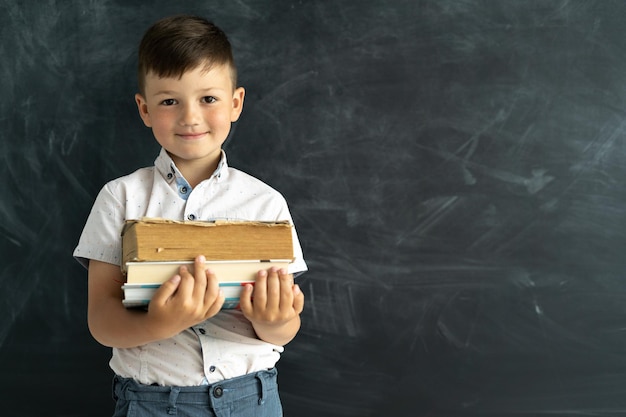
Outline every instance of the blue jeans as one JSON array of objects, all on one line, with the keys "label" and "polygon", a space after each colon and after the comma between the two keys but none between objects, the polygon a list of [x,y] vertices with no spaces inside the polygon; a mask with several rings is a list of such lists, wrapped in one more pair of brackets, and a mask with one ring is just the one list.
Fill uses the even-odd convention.
[{"label": "blue jeans", "polygon": [[239,377],[226,380],[208,386],[176,387],[150,386],[137,383],[133,380],[116,376],[113,382],[113,396],[117,403],[113,417],[153,417],[157,416],[204,417],[282,417],[282,407],[278,393],[277,372],[275,368],[270,370],[253,373]]}]

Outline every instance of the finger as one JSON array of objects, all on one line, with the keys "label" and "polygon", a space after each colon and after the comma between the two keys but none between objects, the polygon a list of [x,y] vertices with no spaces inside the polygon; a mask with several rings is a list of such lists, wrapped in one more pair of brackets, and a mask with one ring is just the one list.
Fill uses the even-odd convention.
[{"label": "finger", "polygon": [[251,317],[253,313],[253,306],[252,297],[254,286],[251,284],[245,284],[242,289],[240,297],[240,304],[239,304],[241,312],[247,317]]},{"label": "finger", "polygon": [[253,309],[259,311],[265,310],[267,303],[267,278],[268,274],[266,270],[260,270],[257,274],[256,281],[253,290],[253,298],[254,296]]},{"label": "finger", "polygon": [[280,295],[280,301],[279,305],[281,310],[293,307],[293,276],[287,273],[283,268],[278,271],[278,275],[280,283],[280,289],[279,287]]},{"label": "finger", "polygon": [[192,295],[195,300],[204,300],[207,289],[207,284],[206,263],[205,265],[206,259],[203,255],[200,255],[195,258],[194,263],[194,285]]},{"label": "finger", "polygon": [[213,300],[212,304],[210,304],[208,309],[205,315],[205,319],[207,319],[216,315],[222,308],[225,301],[225,297],[223,292],[218,286],[218,292],[216,296]]},{"label": "finger", "polygon": [[293,308],[294,310],[298,315],[302,313],[304,306],[304,295],[301,290],[298,284],[293,285]]},{"label": "finger", "polygon": [[183,299],[190,297],[192,293],[194,286],[194,279],[188,267],[183,265],[184,266],[180,266],[179,271],[180,281],[177,292]]},{"label": "finger", "polygon": [[156,291],[151,300],[151,304],[157,304],[161,305],[166,303],[168,299],[172,297],[172,296],[177,290],[181,281],[180,275],[175,275],[163,283],[160,288]]},{"label": "finger", "polygon": [[281,291],[281,281],[277,272],[276,268],[271,268],[268,273],[267,278],[267,297],[266,308],[273,311],[277,311],[280,307]]},{"label": "finger", "polygon": [[210,269],[206,269],[205,272],[206,289],[204,293],[204,302],[205,306],[210,307],[212,306],[220,295],[221,291],[218,279],[214,273]]}]

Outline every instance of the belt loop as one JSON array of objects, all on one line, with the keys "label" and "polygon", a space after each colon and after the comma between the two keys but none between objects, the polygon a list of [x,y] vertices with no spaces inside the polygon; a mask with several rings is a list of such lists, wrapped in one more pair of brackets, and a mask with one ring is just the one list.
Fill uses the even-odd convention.
[{"label": "belt loop", "polygon": [[112,394],[114,401],[117,401],[119,398],[117,394],[117,389],[118,383],[120,383],[119,377],[116,375],[115,374],[112,380]]},{"label": "belt loop", "polygon": [[172,387],[170,391],[169,399],[169,403],[167,409],[167,413],[170,415],[176,415],[177,413],[177,405],[176,407],[177,398],[180,392],[180,388],[178,387]]},{"label": "belt loop", "polygon": [[263,405],[265,403],[266,391],[266,381],[265,374],[262,372],[258,372],[254,375],[259,381],[261,385],[261,394],[259,399],[258,402],[259,405]]}]

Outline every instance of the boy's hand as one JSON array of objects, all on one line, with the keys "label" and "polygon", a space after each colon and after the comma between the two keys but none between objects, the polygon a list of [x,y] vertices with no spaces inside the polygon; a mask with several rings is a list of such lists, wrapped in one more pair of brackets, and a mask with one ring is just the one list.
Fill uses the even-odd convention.
[{"label": "boy's hand", "polygon": [[152,318],[155,325],[155,331],[162,333],[164,337],[170,337],[217,314],[220,310],[224,302],[224,296],[219,287],[218,279],[211,271],[206,269],[205,256],[198,256],[194,263],[194,274],[192,275],[187,267],[181,265],[179,273],[164,283],[154,295],[148,307],[148,316]]},{"label": "boy's hand", "polygon": [[286,343],[292,339],[298,331],[300,324],[299,315],[303,311],[304,301],[304,296],[298,285],[293,283],[293,276],[282,269],[271,268],[267,271],[263,270],[258,272],[255,285],[246,285],[241,293],[240,307],[245,317],[252,323],[259,338],[272,343],[281,345]]}]

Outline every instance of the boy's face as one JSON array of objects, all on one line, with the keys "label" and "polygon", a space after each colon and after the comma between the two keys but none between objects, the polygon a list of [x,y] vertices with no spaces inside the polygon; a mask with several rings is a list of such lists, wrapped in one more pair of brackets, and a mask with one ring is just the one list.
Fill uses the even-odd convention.
[{"label": "boy's face", "polygon": [[233,91],[230,69],[225,65],[212,67],[208,72],[202,64],[194,69],[186,72],[179,78],[160,78],[152,73],[147,74],[145,80],[145,96],[139,94],[135,96],[140,115],[146,126],[151,127],[154,135],[159,144],[166,149],[179,168],[186,163],[197,162],[213,166],[217,164],[221,155],[221,147],[229,133],[232,123],[238,119],[242,111],[245,92],[243,88],[238,88]]}]

